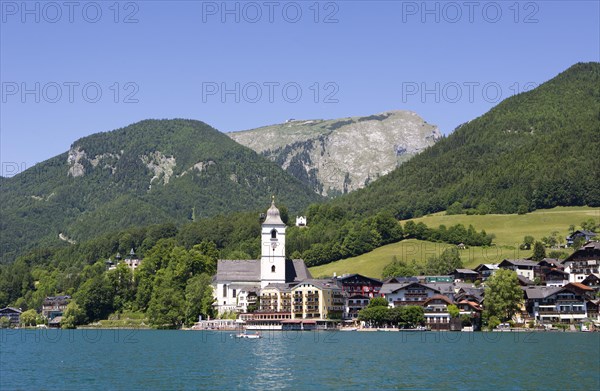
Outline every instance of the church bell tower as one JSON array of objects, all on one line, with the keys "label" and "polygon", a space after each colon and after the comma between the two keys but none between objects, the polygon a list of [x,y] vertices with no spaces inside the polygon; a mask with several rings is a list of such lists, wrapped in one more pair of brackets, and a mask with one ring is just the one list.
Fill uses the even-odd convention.
[{"label": "church bell tower", "polygon": [[262,226],[261,237],[261,289],[270,283],[285,283],[285,234],[286,226],[281,219],[279,210],[275,205],[274,196],[272,202]]}]

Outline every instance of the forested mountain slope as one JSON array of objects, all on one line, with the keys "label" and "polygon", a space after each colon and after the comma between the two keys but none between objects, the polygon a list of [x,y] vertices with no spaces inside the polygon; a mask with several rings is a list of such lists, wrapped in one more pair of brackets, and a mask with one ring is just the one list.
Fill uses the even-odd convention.
[{"label": "forested mountain slope", "polygon": [[26,250],[41,245],[52,245],[60,242],[77,241],[129,227],[168,222],[179,223],[218,214],[261,208],[268,204],[273,194],[294,212],[321,198],[274,163],[237,143],[222,133],[199,121],[185,120],[147,120],[114,131],[95,134],[76,141],[67,152],[39,164],[14,177],[1,179],[0,243],[3,263],[9,261]]},{"label": "forested mountain slope", "polygon": [[365,188],[334,200],[333,204],[361,215],[368,215],[385,209],[399,218],[409,218],[450,208],[459,211],[469,209],[476,213],[522,213],[540,208],[560,206],[600,205],[600,63],[579,63],[531,91],[508,98],[482,116],[462,125],[451,134],[384,177]]}]

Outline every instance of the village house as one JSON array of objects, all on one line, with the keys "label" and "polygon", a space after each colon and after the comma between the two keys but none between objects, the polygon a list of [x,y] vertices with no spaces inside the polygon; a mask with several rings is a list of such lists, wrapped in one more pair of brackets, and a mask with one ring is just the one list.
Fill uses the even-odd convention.
[{"label": "village house", "polygon": [[576,240],[581,239],[585,242],[589,242],[593,238],[597,237],[597,234],[591,231],[585,230],[578,230],[573,232],[573,233],[566,237],[566,246],[569,247],[573,246]]},{"label": "village house", "polygon": [[596,325],[600,324],[600,299],[590,299],[586,301],[586,306],[587,318],[594,322]]},{"label": "village house", "polygon": [[479,306],[483,302],[484,288],[468,287],[461,287],[458,291],[455,296],[455,300],[459,301],[467,301],[477,303]]},{"label": "village house", "polygon": [[569,273],[569,282],[581,282],[592,274],[600,278],[600,242],[588,242],[564,260],[562,262],[565,272]]},{"label": "village house", "polygon": [[443,295],[434,295],[423,303],[426,328],[436,331],[439,330],[454,330],[458,331],[461,330],[460,319],[451,319],[450,313],[448,311],[448,306],[455,304],[449,298]]},{"label": "village house", "polygon": [[565,285],[569,282],[569,274],[559,269],[551,269],[544,274],[544,279],[541,283],[547,286],[557,287],[561,287]]},{"label": "village house", "polygon": [[563,323],[577,323],[582,321],[587,318],[587,303],[591,298],[592,289],[580,283],[570,283],[562,287],[536,286],[524,287],[525,303],[525,307],[530,316],[537,322],[542,324]]},{"label": "village house", "polygon": [[383,284],[381,288],[380,293],[388,302],[389,307],[395,307],[409,305],[418,305],[422,306],[426,300],[441,293],[440,289],[435,288],[426,284],[415,282],[411,282],[409,283],[395,283]]},{"label": "village house", "polygon": [[564,266],[561,264],[559,259],[545,258],[538,262],[538,267],[536,271],[536,276],[539,280],[539,283],[543,285],[554,286],[558,286],[558,287],[566,285],[569,281],[568,273],[564,272]]},{"label": "village house", "polygon": [[480,264],[473,270],[479,273],[479,278],[482,282],[486,280],[493,275],[496,270],[498,270],[498,265],[496,264]]},{"label": "village house", "polygon": [[260,300],[259,296],[260,292],[258,289],[248,286],[250,287],[242,287],[239,292],[237,296],[237,308],[243,311],[248,312],[253,312],[257,310],[260,306],[259,300]]},{"label": "village house", "polygon": [[537,262],[525,259],[519,259],[515,260],[505,259],[498,266],[499,268],[504,269],[512,270],[516,272],[518,276],[522,276],[532,281],[535,279],[535,274],[538,267]]},{"label": "village house", "polygon": [[459,282],[466,281],[473,282],[479,278],[479,273],[473,270],[469,269],[455,269],[454,271],[450,273],[453,277],[455,282]]},{"label": "village house", "polygon": [[48,319],[48,327],[60,327],[60,322],[62,318],[64,312],[71,299],[71,296],[65,295],[64,296],[46,297],[43,302],[42,307],[42,316]]},{"label": "village house", "polygon": [[339,277],[333,277],[341,288],[344,295],[344,299],[345,301],[343,319],[347,320],[356,319],[359,311],[367,306],[372,298],[380,296],[379,292],[383,284],[380,280],[363,276],[359,274],[352,274]]},{"label": "village house", "polygon": [[600,278],[593,274],[589,274],[583,281],[581,281],[582,284],[587,286],[593,289],[596,293],[600,292]]},{"label": "village house", "polygon": [[11,307],[7,307],[0,309],[0,318],[6,317],[9,319],[9,323],[11,326],[15,326],[19,325],[20,321],[20,318],[22,311],[19,309]]},{"label": "village house", "polygon": [[456,304],[460,312],[459,313],[462,322],[462,318],[465,317],[469,319],[469,324],[466,326],[471,326],[473,331],[477,331],[481,329],[482,319],[482,314],[483,310],[480,303],[472,301],[466,300],[461,300]]}]

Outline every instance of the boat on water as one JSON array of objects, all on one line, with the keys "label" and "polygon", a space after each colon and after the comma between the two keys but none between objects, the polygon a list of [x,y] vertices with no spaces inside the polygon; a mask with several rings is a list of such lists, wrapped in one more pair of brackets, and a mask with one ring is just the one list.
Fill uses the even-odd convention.
[{"label": "boat on water", "polygon": [[339,329],[341,331],[356,331],[359,329],[356,327],[344,327]]},{"label": "boat on water", "polygon": [[243,339],[258,339],[262,338],[261,334],[257,333],[255,334],[251,334],[244,332],[245,333],[234,334],[230,335],[233,337]]},{"label": "boat on water", "polygon": [[493,331],[498,332],[511,332],[511,328],[510,324],[506,323],[500,323],[496,328],[495,327]]},{"label": "boat on water", "polygon": [[404,332],[409,332],[424,331],[428,331],[427,327],[423,326],[418,326],[415,328],[402,328],[397,331]]}]

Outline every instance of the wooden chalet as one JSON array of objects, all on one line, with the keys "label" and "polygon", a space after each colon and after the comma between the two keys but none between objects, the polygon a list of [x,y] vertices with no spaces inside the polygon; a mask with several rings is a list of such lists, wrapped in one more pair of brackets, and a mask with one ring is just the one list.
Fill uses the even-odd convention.
[{"label": "wooden chalet", "polygon": [[21,310],[13,307],[7,307],[0,309],[0,318],[5,317],[9,318],[9,322],[10,326],[15,326],[19,325],[20,321],[20,317],[22,312]]},{"label": "wooden chalet", "polygon": [[343,318],[345,320],[350,320],[357,319],[358,316],[358,312],[367,306],[372,298],[380,296],[380,292],[383,282],[379,280],[358,274],[352,274],[335,278],[343,293],[345,302]]}]

